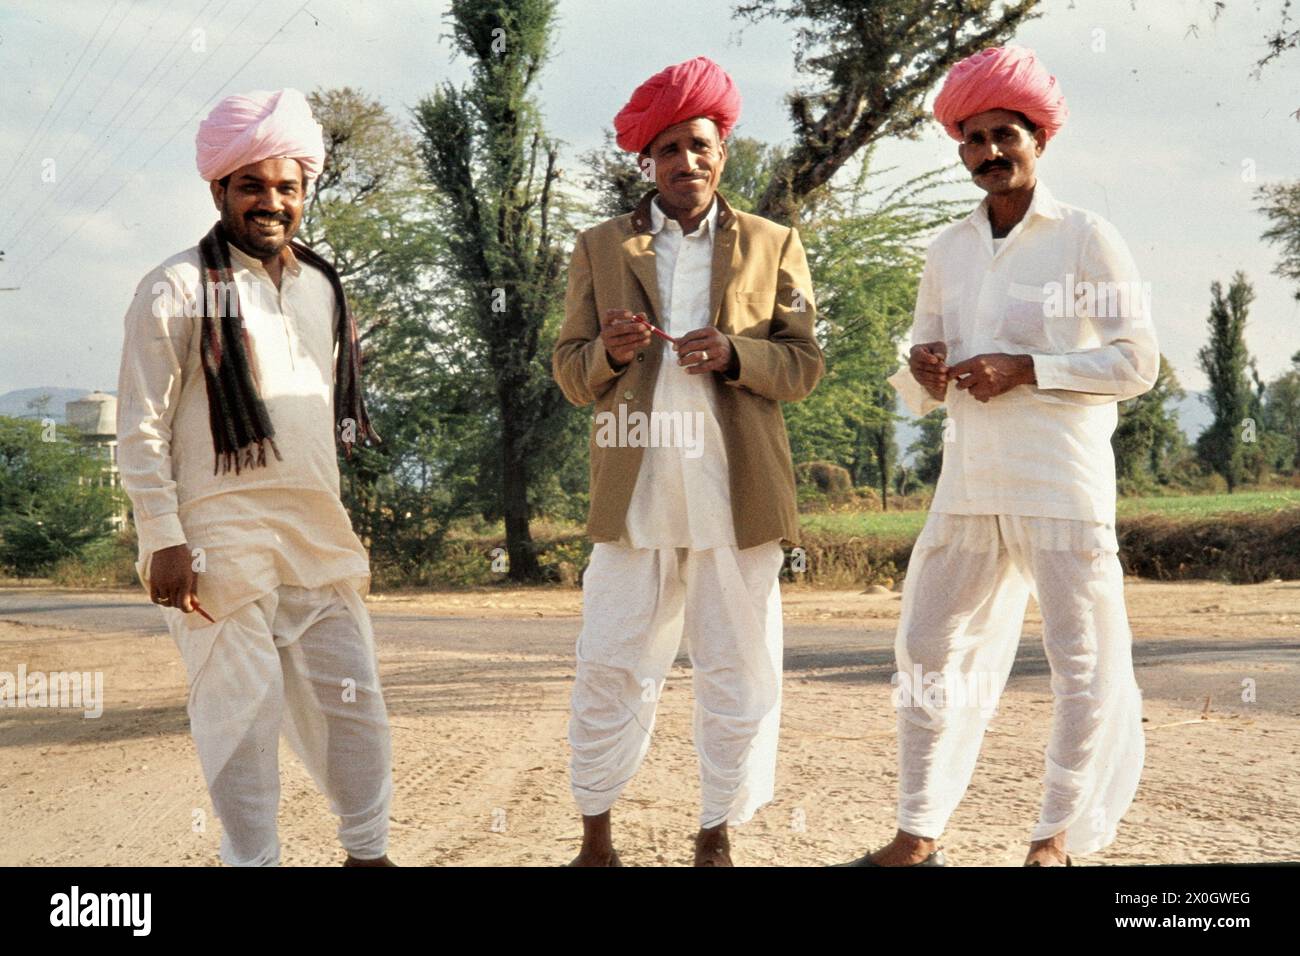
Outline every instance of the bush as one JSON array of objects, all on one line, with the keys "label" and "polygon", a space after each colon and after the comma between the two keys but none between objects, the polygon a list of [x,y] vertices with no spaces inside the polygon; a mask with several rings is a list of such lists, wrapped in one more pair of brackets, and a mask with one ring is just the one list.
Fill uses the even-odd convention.
[{"label": "bush", "polygon": [[120,495],[105,483],[104,461],[79,444],[70,428],[61,425],[53,436],[39,422],[0,417],[0,564],[20,577],[42,575],[61,561],[79,557],[87,547],[112,536],[110,520],[119,507]]},{"label": "bush", "polygon": [[135,568],[137,557],[137,545],[134,530],[128,530],[90,543],[80,554],[60,560],[49,574],[55,585],[66,587],[109,588],[134,586],[139,583]]}]

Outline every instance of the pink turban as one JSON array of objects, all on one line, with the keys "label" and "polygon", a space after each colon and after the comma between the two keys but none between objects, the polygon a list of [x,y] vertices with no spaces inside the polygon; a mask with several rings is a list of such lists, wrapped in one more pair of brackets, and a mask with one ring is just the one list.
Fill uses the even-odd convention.
[{"label": "pink turban", "polygon": [[640,153],[665,129],[677,123],[701,116],[710,118],[717,124],[720,138],[725,139],[735,125],[741,111],[741,98],[732,80],[720,66],[706,57],[701,56],[664,69],[640,85],[614,119],[618,145],[626,150]]},{"label": "pink turban", "polygon": [[987,49],[966,58],[953,67],[934,103],[934,115],[953,139],[963,140],[958,124],[972,116],[995,108],[1023,113],[1032,123],[1045,129],[1049,140],[1063,126],[1068,115],[1067,106],[1056,79],[1045,70],[1030,49],[1014,46]]},{"label": "pink turban", "polygon": [[325,154],[322,128],[314,119],[306,97],[297,89],[288,88],[274,92],[262,91],[232,95],[222,100],[201,123],[196,138],[198,174],[206,181],[219,180],[243,166],[274,158],[291,158],[300,161],[306,180],[315,179],[321,172]]}]

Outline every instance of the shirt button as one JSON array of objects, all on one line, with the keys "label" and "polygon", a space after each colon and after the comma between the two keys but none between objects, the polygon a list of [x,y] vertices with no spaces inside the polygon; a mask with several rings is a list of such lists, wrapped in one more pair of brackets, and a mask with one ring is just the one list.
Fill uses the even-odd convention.
[{"label": "shirt button", "polygon": [[622,397],[626,400],[632,400],[635,394],[630,390],[625,390]]},{"label": "shirt button", "polygon": [[644,353],[637,353],[636,361],[640,362],[644,361]]}]

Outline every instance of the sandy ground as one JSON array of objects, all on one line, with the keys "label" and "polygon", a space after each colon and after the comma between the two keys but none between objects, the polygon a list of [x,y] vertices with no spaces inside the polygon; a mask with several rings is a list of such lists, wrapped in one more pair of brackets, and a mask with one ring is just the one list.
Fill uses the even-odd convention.
[{"label": "sandy ground", "polygon": [[[1127,593],[1136,640],[1149,658],[1137,667],[1145,701],[1148,756],[1140,789],[1113,845],[1080,864],[1247,862],[1300,859],[1300,581],[1244,586],[1130,581]],[[106,712],[94,721],[66,709],[0,709],[0,748],[7,768],[0,778],[0,865],[216,865],[219,834],[188,733],[184,669],[168,637],[0,623],[0,670],[103,670]],[[395,790],[390,854],[402,865],[551,865],[569,860],[581,829],[567,787],[566,707],[572,674],[571,640],[551,653],[478,653],[440,649],[438,639],[389,641],[381,635],[379,652],[393,730]],[[896,747],[888,687],[893,655],[865,649],[860,660],[844,654],[803,654],[787,669],[776,800],[732,836],[737,864],[816,865],[853,858],[893,833]],[[973,783],[942,841],[954,865],[1019,865],[1037,811],[1050,713],[1048,675],[1018,664],[988,735]],[[698,805],[697,769],[690,734],[690,671],[679,662],[668,682],[650,755],[615,810],[616,842],[627,865],[688,865]],[[579,591],[531,590],[383,596],[373,604],[402,613],[506,620],[569,617],[578,633]],[[281,837],[285,864],[314,865],[340,862],[332,815],[296,758],[282,745]],[[788,620],[887,627],[898,618],[898,594],[788,589],[784,592]],[[1039,617],[1031,609],[1025,641],[1040,641]],[[1256,700],[1242,701],[1243,680],[1255,681]]]}]

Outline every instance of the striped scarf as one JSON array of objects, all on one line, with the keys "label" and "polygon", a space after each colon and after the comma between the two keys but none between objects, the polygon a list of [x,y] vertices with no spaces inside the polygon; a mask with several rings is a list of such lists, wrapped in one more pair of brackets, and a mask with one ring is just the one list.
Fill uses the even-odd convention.
[{"label": "striped scarf", "polygon": [[[207,389],[210,424],[216,458],[214,473],[266,465],[267,445],[278,460],[283,460],[274,440],[274,429],[259,392],[253,346],[242,321],[225,232],[220,221],[199,241],[202,321],[201,356]],[[336,438],[350,458],[354,443],[375,444],[380,440],[372,428],[365,409],[359,377],[360,355],[357,327],[346,300],[339,276],[327,261],[304,245],[294,242],[290,244],[296,257],[324,273],[332,286],[338,306],[335,341],[338,345],[334,377],[334,410]]]}]

